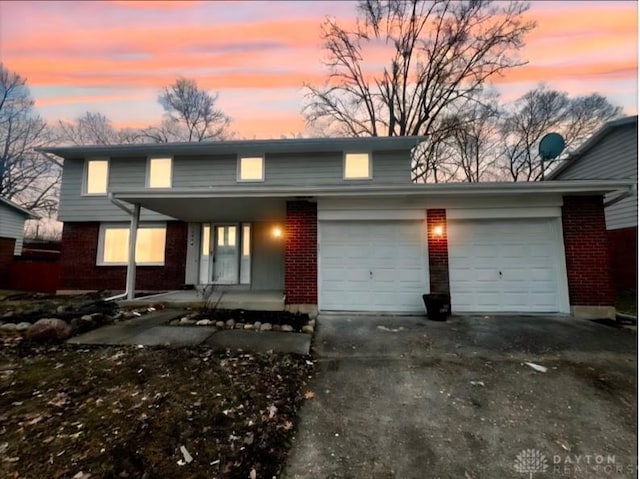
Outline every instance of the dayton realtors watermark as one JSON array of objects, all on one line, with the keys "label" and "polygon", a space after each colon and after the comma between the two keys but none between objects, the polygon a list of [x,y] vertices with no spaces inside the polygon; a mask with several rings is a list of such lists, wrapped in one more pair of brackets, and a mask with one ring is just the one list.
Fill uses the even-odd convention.
[{"label": "dayton realtors watermark", "polygon": [[551,475],[562,476],[578,476],[582,474],[596,475],[600,477],[627,474],[635,474],[638,469],[637,464],[623,463],[611,454],[557,454],[548,456],[538,449],[527,449],[520,452],[516,457],[514,464],[514,469],[521,474],[527,474],[530,479],[537,475],[541,477],[547,477]]}]

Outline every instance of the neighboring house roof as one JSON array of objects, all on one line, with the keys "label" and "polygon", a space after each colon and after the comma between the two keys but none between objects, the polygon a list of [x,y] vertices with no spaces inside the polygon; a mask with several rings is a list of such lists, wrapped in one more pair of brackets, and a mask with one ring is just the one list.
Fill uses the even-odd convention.
[{"label": "neighboring house roof", "polygon": [[570,166],[581,159],[584,155],[601,141],[614,130],[620,127],[628,126],[633,124],[637,125],[638,115],[621,118],[608,122],[595,133],[587,140],[574,152],[567,157],[562,163],[546,177],[546,180],[554,180],[564,171]]},{"label": "neighboring house roof", "polygon": [[30,218],[28,219],[39,219],[39,217],[33,214],[33,213],[26,209],[18,205],[3,197],[0,197],[0,204],[3,204],[28,217]]},{"label": "neighboring house roof", "polygon": [[159,144],[153,143],[118,145],[98,145],[43,148],[38,150],[65,158],[88,157],[92,156],[119,157],[124,157],[136,154],[140,155],[217,154],[246,154],[279,153],[327,152],[344,151],[378,151],[411,149],[427,138],[420,136],[406,136],[402,137],[357,137],[307,138],[256,140],[241,140],[225,141],[166,143]]}]

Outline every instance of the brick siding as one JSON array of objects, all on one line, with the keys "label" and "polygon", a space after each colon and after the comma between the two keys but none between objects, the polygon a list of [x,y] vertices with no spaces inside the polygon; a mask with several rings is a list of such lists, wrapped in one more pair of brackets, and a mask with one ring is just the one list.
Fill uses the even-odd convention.
[{"label": "brick siding", "polygon": [[612,273],[614,285],[617,293],[627,291],[637,291],[638,265],[638,249],[637,227],[608,230],[608,240],[610,256],[610,265]]},{"label": "brick siding", "polygon": [[614,306],[614,293],[610,271],[607,234],[604,213],[603,200],[601,196],[565,196],[563,200],[562,219],[570,304],[585,306]]},{"label": "brick siding", "polygon": [[[126,266],[97,266],[96,262],[100,222],[82,222],[80,223],[64,223],[61,252],[61,261],[62,269],[60,289],[65,290],[124,290],[126,278]],[[136,266],[136,290],[159,291],[165,290],[178,289],[184,284],[187,241],[187,224],[182,222],[170,221],[166,224],[165,266]]]},{"label": "brick siding", "polygon": [[305,201],[289,201],[286,207],[286,226],[285,265],[285,291],[287,304],[317,304],[317,204]]},{"label": "brick siding", "polygon": [[[446,215],[446,209],[427,209],[427,236],[429,263],[430,291],[433,293],[450,293],[449,276],[448,251],[448,245]],[[433,230],[437,226],[442,226],[442,236],[435,235]]]}]

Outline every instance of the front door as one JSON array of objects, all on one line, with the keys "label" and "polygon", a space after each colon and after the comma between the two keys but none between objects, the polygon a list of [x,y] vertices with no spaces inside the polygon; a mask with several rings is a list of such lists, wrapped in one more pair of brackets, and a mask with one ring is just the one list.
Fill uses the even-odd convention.
[{"label": "front door", "polygon": [[238,229],[237,225],[215,225],[215,233],[213,253],[213,266],[212,271],[213,273],[212,282],[216,284],[238,284],[239,267],[238,254],[239,252]]}]

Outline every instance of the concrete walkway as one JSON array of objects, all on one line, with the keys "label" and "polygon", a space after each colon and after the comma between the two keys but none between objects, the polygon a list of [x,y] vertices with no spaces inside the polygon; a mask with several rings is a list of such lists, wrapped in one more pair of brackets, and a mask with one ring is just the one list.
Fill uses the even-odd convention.
[{"label": "concrete walkway", "polygon": [[[523,450],[536,449],[547,457],[549,468],[545,477],[601,478],[609,474],[602,469],[574,470],[572,465],[564,470],[564,456],[615,455],[616,466],[623,469],[616,477],[637,477],[637,368],[636,335],[632,332],[574,318],[546,316],[481,316],[455,317],[446,322],[433,322],[421,317],[363,316],[319,316],[313,352],[318,357],[316,375],[306,388],[316,394],[302,405],[296,436],[282,477],[290,479],[345,478],[406,479],[429,477],[474,479],[522,476],[513,463]],[[524,362],[530,362],[547,367],[546,372],[538,372]],[[561,458],[562,470],[554,469],[557,456]]]},{"label": "concrete walkway", "polygon": [[198,326],[170,326],[166,325],[170,320],[183,316],[186,312],[182,310],[166,310],[152,313],[143,317],[105,326],[71,338],[67,342],[73,344],[108,345],[131,345],[185,347],[206,344],[217,349],[241,349],[245,351],[288,353],[304,355],[309,354],[310,344],[310,335],[298,333],[264,332],[237,330],[219,331],[216,327]]}]

